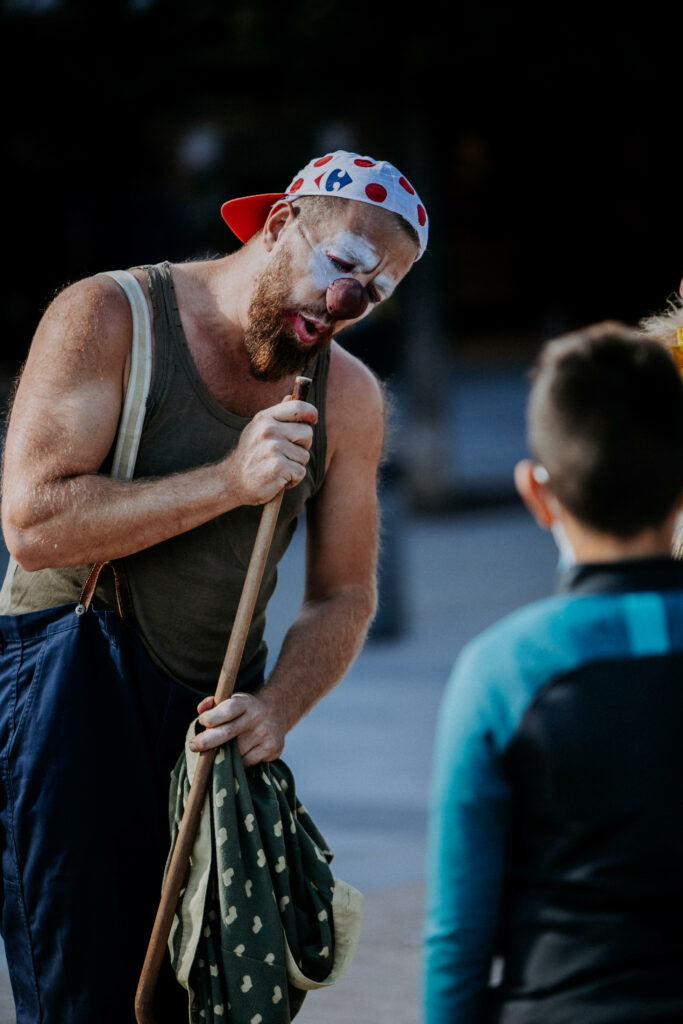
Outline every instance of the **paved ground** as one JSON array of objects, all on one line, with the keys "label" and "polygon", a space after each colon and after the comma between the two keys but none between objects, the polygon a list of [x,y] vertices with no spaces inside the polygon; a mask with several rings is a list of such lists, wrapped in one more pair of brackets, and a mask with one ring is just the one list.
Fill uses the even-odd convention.
[{"label": "paved ground", "polygon": [[[442,690],[455,655],[472,635],[519,604],[545,594],[552,585],[556,555],[549,536],[540,532],[517,503],[435,517],[411,515],[393,495],[386,550],[393,553],[390,573],[385,560],[385,578],[396,579],[396,590],[382,592],[387,607],[395,606],[390,597],[398,595],[403,627],[397,636],[371,639],[344,681],[290,735],[284,757],[293,769],[300,794],[335,853],[335,872],[362,891],[365,898],[364,926],[358,954],[347,976],[332,988],[310,994],[297,1020],[304,1024],[416,1024],[419,1020],[419,967],[425,827],[432,736]],[[514,459],[524,454],[522,414],[524,385],[520,366],[472,372],[457,404],[451,450],[461,484],[507,490]],[[282,568],[280,585],[269,615],[268,638],[275,653],[301,594],[303,538],[297,534]],[[9,985],[0,970],[0,1024],[13,1023]]]}]

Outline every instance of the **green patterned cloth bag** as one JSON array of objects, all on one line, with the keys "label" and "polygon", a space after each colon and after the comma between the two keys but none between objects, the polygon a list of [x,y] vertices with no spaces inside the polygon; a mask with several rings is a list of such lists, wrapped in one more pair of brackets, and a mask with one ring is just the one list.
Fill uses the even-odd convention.
[{"label": "green patterned cloth bag", "polygon": [[[331,985],[346,972],[356,951],[361,925],[362,894],[331,874],[332,853],[296,795],[293,774],[281,759],[245,769],[234,740],[219,750],[185,881],[168,942],[177,979],[188,990],[190,1024],[288,1024],[300,1009],[307,990]],[[199,755],[190,751],[187,745],[172,775],[170,802],[172,841],[174,844]],[[187,742],[195,733],[195,722],[187,733]]]}]

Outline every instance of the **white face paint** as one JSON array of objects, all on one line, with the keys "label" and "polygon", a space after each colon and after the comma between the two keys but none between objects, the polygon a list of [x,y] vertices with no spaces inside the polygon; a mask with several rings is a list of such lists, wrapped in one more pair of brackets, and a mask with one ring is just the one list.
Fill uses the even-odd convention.
[{"label": "white face paint", "polygon": [[[325,238],[311,248],[308,266],[309,273],[317,289],[325,292],[333,281],[344,276],[351,276],[355,273],[370,273],[379,261],[377,250],[365,237],[343,230],[328,238]],[[382,300],[387,299],[392,293],[398,283],[395,277],[386,271],[382,271],[372,282],[372,288]],[[372,310],[371,303],[363,316]]]},{"label": "white face paint", "polygon": [[377,251],[368,240],[349,231],[341,231],[330,241],[330,248],[333,255],[353,265],[358,271],[368,273],[375,267],[378,261]]}]

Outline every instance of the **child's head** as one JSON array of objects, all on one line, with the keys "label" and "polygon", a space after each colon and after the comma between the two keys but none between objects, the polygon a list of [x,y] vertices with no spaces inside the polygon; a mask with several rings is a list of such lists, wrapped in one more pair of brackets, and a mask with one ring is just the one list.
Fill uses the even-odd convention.
[{"label": "child's head", "polygon": [[626,539],[666,521],[683,494],[683,382],[665,345],[619,323],[606,321],[546,343],[536,363],[527,413],[528,442],[534,457],[547,473],[549,490],[575,519],[593,530]]}]

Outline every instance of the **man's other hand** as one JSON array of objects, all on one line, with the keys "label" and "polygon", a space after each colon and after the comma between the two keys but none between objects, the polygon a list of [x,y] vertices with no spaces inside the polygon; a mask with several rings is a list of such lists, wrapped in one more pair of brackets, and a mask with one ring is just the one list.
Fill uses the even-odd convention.
[{"label": "man's other hand", "polygon": [[236,693],[216,706],[213,695],[207,697],[198,705],[199,723],[206,728],[191,741],[190,748],[196,751],[204,751],[221,745],[235,737],[245,767],[278,758],[285,747],[285,729],[265,699],[257,694]]}]

